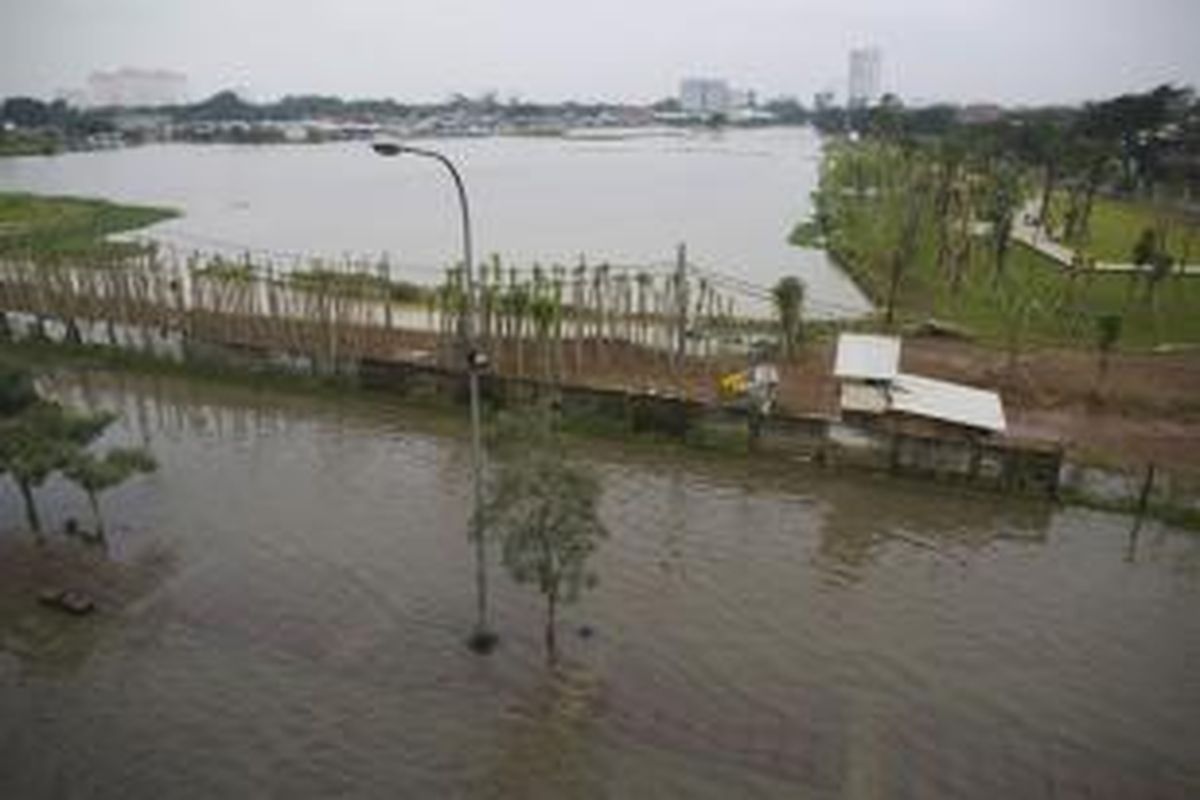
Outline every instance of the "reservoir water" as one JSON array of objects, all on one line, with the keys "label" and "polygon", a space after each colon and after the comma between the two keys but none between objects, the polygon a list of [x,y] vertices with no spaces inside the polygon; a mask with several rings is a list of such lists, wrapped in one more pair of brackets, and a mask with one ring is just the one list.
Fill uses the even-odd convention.
[{"label": "reservoir water", "polygon": [[[765,288],[784,275],[796,274],[807,282],[809,312],[817,317],[864,313],[869,304],[853,284],[821,251],[791,247],[785,240],[793,225],[811,212],[810,192],[816,187],[821,149],[819,137],[808,129],[782,128],[593,140],[497,137],[421,141],[446,153],[461,166],[470,194],[479,256],[497,253],[508,264],[576,264],[580,257],[638,268],[670,269],[678,242],[686,243],[692,262]],[[286,263],[311,257],[376,259],[385,253],[404,277],[434,283],[459,255],[459,216],[452,185],[437,163],[417,158],[382,159],[361,142],[307,146],[163,145],[45,157],[0,159],[0,189],[100,196],[123,201],[167,205],[185,212],[183,217],[152,227],[149,236],[184,248],[271,255]]]},{"label": "reservoir water", "polygon": [[[313,398],[163,378],[64,373],[54,389],[75,403],[121,412],[112,441],[147,443],[161,460],[160,472],[115,491],[106,501],[117,561],[132,562],[155,550],[167,565],[142,597],[105,620],[55,620],[32,605],[0,621],[0,798],[433,797],[1192,798],[1200,790],[1200,537],[1148,522],[1131,546],[1128,517],[821,471],[587,441],[587,458],[603,479],[602,515],[611,532],[596,561],[600,584],[563,615],[564,669],[555,675],[541,658],[539,599],[494,570],[494,606],[502,647],[484,660],[462,646],[474,613],[468,540],[468,460],[458,416],[426,416],[383,398]],[[84,497],[56,482],[41,495],[45,516],[54,527],[87,514]],[[17,494],[0,481],[0,542],[25,535]]]}]

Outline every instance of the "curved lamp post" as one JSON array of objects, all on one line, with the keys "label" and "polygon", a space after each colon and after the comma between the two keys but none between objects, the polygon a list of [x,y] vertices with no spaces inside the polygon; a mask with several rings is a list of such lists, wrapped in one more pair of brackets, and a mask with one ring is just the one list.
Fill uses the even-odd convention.
[{"label": "curved lamp post", "polygon": [[415,155],[436,160],[448,170],[456,188],[461,212],[464,272],[466,279],[467,305],[460,331],[466,357],[469,385],[472,452],[473,511],[471,524],[476,556],[477,619],[475,628],[468,641],[470,647],[478,653],[489,653],[497,642],[497,635],[490,629],[488,617],[486,549],[484,536],[482,482],[483,458],[481,438],[479,387],[479,371],[488,365],[486,356],[478,349],[475,330],[476,300],[469,207],[465,186],[460,174],[450,159],[437,151],[390,142],[374,142],[371,148],[381,156]]}]

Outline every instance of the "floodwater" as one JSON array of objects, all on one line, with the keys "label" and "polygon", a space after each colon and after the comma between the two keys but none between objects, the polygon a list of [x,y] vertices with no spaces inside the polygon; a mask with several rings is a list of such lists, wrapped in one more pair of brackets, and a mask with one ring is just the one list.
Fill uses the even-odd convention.
[{"label": "floodwater", "polygon": [[[146,594],[110,619],[62,622],[59,636],[81,640],[71,659],[21,640],[22,626],[0,619],[0,797],[443,797],[1184,798],[1200,794],[1200,537],[1149,522],[1131,547],[1127,517],[888,480],[651,451],[648,447],[589,443],[587,456],[603,477],[602,515],[611,532],[595,563],[601,582],[563,617],[564,667],[554,675],[542,660],[538,598],[494,571],[494,610],[503,646],[487,659],[470,655],[462,643],[473,618],[466,448],[456,418],[424,416],[384,398],[308,398],[167,379],[96,374],[59,377],[58,390],[70,399],[122,412],[113,441],[149,443],[161,461],[161,472],[116,491],[106,500],[117,560],[132,560],[148,547],[169,553],[171,567]],[[44,511],[54,524],[87,513],[82,497],[56,483],[44,493]],[[0,486],[0,537],[21,535],[16,494]]]},{"label": "floodwater", "polygon": [[[580,257],[653,270],[671,269],[679,242],[687,243],[689,259],[703,268],[736,277],[760,289],[791,273],[803,277],[808,287],[808,311],[816,316],[860,314],[870,306],[850,280],[821,251],[791,247],[785,240],[793,225],[811,212],[810,192],[816,187],[821,149],[819,137],[808,129],[784,128],[592,141],[551,138],[462,138],[420,143],[443,151],[459,163],[470,192],[477,256],[499,253],[507,264],[575,265]],[[176,207],[186,215],[151,228],[152,237],[183,247],[274,255],[284,264],[306,256],[376,258],[385,252],[399,274],[422,283],[439,282],[445,267],[461,258],[458,208],[452,185],[438,164],[418,157],[381,159],[363,142],[306,146],[164,145],[57,156],[0,159],[0,188],[89,195]],[[741,306],[756,307],[749,294]]]}]

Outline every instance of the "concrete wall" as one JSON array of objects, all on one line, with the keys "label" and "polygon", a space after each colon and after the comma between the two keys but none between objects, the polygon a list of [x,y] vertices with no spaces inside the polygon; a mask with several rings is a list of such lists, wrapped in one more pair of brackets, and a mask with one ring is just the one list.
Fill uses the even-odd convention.
[{"label": "concrete wall", "polygon": [[[576,386],[553,387],[533,380],[487,375],[480,381],[486,403],[498,407],[521,406],[547,397],[556,402],[566,418],[599,422],[634,433],[650,433],[682,440],[739,447],[767,456],[884,471],[1017,492],[1052,495],[1057,491],[1062,450],[1025,443],[981,439],[958,435],[944,437],[896,432],[862,423],[855,424],[819,416],[775,415],[762,419],[745,410],[706,405],[682,398]],[[434,366],[365,361],[358,368],[359,382],[366,388],[467,402],[465,376]]]},{"label": "concrete wall", "polygon": [[[555,403],[565,418],[585,426],[598,426],[617,431],[654,434],[698,444],[740,449],[772,458],[887,471],[1002,490],[1047,495],[1056,494],[1062,461],[1062,450],[1017,442],[982,440],[961,435],[911,434],[872,426],[869,421],[843,421],[825,417],[778,414],[763,418],[745,410],[706,405],[685,398],[579,386],[555,386],[530,379],[483,374],[480,381],[481,395],[488,408],[520,407],[543,399]],[[193,338],[183,347],[181,358],[210,368],[340,376],[367,390],[382,391],[416,399],[467,404],[468,376],[433,364],[345,358],[327,362],[302,354],[273,352],[259,346],[222,344]]]}]

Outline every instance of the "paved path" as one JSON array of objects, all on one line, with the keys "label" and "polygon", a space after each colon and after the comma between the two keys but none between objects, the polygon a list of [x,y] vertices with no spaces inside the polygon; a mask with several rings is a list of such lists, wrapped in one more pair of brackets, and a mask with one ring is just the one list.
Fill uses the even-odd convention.
[{"label": "paved path", "polygon": [[[1012,233],[1013,238],[1049,258],[1064,267],[1071,267],[1075,262],[1075,250],[1053,240],[1041,226],[1027,221],[1037,219],[1037,208],[1035,204],[1029,204],[1022,209],[1014,222]],[[1101,262],[1097,261],[1091,266],[1095,271],[1126,274],[1148,272],[1151,267],[1128,263]],[[1192,276],[1200,276],[1200,264],[1174,265],[1171,270],[1172,275],[1182,274]]]}]

